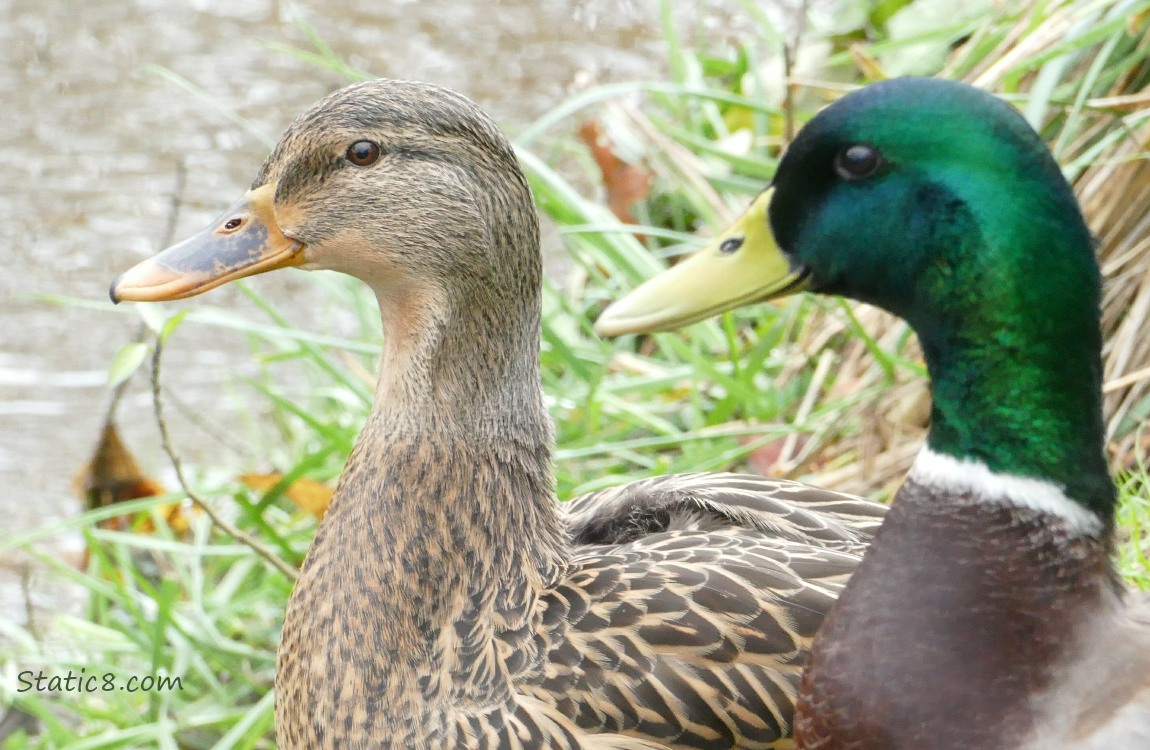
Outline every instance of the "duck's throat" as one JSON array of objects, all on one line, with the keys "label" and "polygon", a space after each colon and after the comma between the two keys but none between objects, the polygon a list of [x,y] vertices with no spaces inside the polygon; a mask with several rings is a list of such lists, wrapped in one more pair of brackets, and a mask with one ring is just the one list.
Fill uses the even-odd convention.
[{"label": "duck's throat", "polygon": [[512,439],[407,431],[385,421],[369,423],[346,468],[329,511],[309,553],[303,580],[314,573],[330,580],[318,588],[320,598],[338,591],[361,593],[372,601],[370,611],[345,613],[365,624],[374,619],[375,637],[415,658],[450,663],[460,656],[448,652],[466,645],[455,636],[473,626],[488,635],[515,620],[529,617],[535,593],[552,583],[566,560],[567,543],[551,490],[548,444],[528,446]]},{"label": "duck's throat", "polygon": [[514,443],[480,443],[417,432],[397,435],[383,422],[365,429],[312,545],[285,615],[277,666],[277,722],[286,748],[419,747],[414,738],[435,735],[454,714],[487,711],[509,699],[510,683],[505,661],[511,653],[522,667],[541,658],[541,644],[534,638],[539,615],[538,596],[558,578],[568,557],[567,544],[551,494],[546,443],[533,453]]},{"label": "duck's throat", "polygon": [[1112,521],[1116,495],[1104,456],[1104,426],[1101,403],[1101,344],[1096,307],[1082,303],[1076,320],[1069,311],[1024,309],[1021,303],[990,300],[961,319],[961,325],[918,328],[932,382],[933,410],[928,446],[934,453],[979,467],[993,475],[1046,481],[1095,516],[1108,528]]},{"label": "duck's throat", "polygon": [[[278,696],[279,712],[308,747],[355,747],[353,737],[392,737],[402,748],[406,731],[433,732],[435,727],[412,724],[440,721],[454,710],[480,710],[507,698],[505,659],[511,650],[522,663],[531,662],[538,593],[553,583],[567,562],[569,544],[554,500],[551,473],[551,428],[540,394],[531,335],[481,346],[432,321],[425,327],[406,331],[391,329],[374,406],[309,553],[285,617],[277,683],[289,686]],[[316,669],[335,677],[315,678]]]}]

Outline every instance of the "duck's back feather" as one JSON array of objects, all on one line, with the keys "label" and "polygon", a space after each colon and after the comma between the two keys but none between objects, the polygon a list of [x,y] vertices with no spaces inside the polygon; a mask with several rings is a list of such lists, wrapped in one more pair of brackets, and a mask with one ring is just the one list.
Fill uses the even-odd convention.
[{"label": "duck's back feather", "polygon": [[487,717],[459,715],[444,728],[444,745],[491,749],[517,746],[525,738],[540,738],[541,746],[585,750],[654,748],[789,748],[795,697],[810,644],[887,509],[879,504],[785,480],[726,473],[698,473],[655,477],[582,496],[563,505],[574,550],[563,575],[537,599],[527,627],[495,630],[494,637],[512,686],[510,700]]},{"label": "duck's back feather", "polygon": [[620,544],[665,531],[711,531],[734,527],[753,529],[773,538],[828,548],[862,552],[880,525],[888,507],[878,503],[797,482],[736,473],[688,473],[647,478],[585,495],[564,503],[571,535],[576,545]]},{"label": "duck's back feather", "polygon": [[810,643],[887,509],[883,505],[793,482],[740,474],[701,473],[656,477],[586,495],[564,504],[575,551],[564,577],[540,598],[534,643],[507,642],[508,651],[537,654],[541,662],[524,663],[507,727],[553,723],[587,742],[616,738],[625,747],[642,747],[653,737],[675,748],[731,747],[748,748],[788,748],[794,699]]},{"label": "duck's back feather", "polygon": [[550,704],[586,732],[664,738],[670,748],[774,748],[790,734],[793,704],[808,649],[823,618],[857,564],[857,554],[774,537],[754,529],[732,526],[718,531],[670,531],[647,534],[634,541],[608,546],[588,546],[576,552],[567,576],[541,599],[546,667],[525,679],[518,691]]}]

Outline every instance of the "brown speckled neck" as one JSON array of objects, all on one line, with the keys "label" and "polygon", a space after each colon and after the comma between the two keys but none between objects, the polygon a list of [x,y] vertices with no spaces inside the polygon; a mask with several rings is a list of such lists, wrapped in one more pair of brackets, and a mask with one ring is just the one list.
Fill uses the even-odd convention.
[{"label": "brown speckled neck", "polygon": [[993,749],[1017,747],[1033,728],[1034,714],[1030,699],[1048,687],[1056,664],[1069,655],[1080,625],[1099,612],[1113,583],[1106,539],[1067,533],[1053,518],[1006,505],[973,502],[969,497],[939,497],[939,491],[907,480],[858,570],[824,625],[815,644],[800,693],[796,731],[799,747],[808,749],[853,748]]},{"label": "brown speckled neck", "polygon": [[[482,290],[461,288],[448,295],[424,292],[383,296],[386,345],[374,405],[308,556],[285,616],[277,678],[277,723],[281,743],[288,748],[386,747],[379,738],[394,738],[400,748],[416,722],[418,736],[435,736],[437,722],[465,707],[486,711],[510,698],[510,680],[495,666],[500,637],[527,629],[534,620],[538,595],[560,575],[569,556],[569,543],[554,501],[550,466],[552,431],[538,384],[538,292],[505,289],[478,301]],[[507,330],[499,337],[477,335],[492,323],[476,317],[498,311]],[[524,652],[527,662],[540,655]]]}]

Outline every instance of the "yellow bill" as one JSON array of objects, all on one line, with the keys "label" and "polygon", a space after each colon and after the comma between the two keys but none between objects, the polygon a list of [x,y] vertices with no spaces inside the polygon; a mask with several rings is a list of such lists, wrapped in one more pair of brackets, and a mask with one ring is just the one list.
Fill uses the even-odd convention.
[{"label": "yellow bill", "polygon": [[774,189],[767,189],[756,198],[744,214],[709,244],[690,257],[649,280],[604,310],[595,325],[595,332],[604,337],[672,330],[734,308],[780,296],[802,289],[807,278],[801,269],[795,269],[779,249],[770,230],[766,212]]},{"label": "yellow bill", "polygon": [[269,183],[249,192],[207,228],[190,238],[129,269],[114,281],[110,290],[111,301],[157,301],[181,299],[197,295],[233,280],[284,267],[303,264],[304,243],[284,237],[274,218],[275,183]]}]

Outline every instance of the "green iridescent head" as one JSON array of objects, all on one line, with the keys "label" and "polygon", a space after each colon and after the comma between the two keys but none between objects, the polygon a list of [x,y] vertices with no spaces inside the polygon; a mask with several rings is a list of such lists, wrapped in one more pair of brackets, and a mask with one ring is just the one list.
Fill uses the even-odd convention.
[{"label": "green iridescent head", "polygon": [[1101,379],[1099,318],[1100,276],[1088,230],[1072,191],[1044,143],[1014,108],[990,94],[958,82],[907,78],[875,84],[849,94],[823,110],[802,129],[782,159],[772,184],[736,223],[697,254],[606,309],[596,328],[607,334],[671,329],[733,307],[801,290],[841,295],[878,305],[906,319],[919,335],[931,375],[935,407],[929,444],[939,452],[983,461],[993,470],[1056,480],[1081,502],[1105,511],[1113,495],[1102,457]]},{"label": "green iridescent head", "polygon": [[940,317],[969,314],[971,306],[983,310],[993,305],[1059,310],[1070,303],[1088,312],[1097,308],[1098,272],[1088,232],[1070,188],[1043,142],[1011,106],[987,93],[960,83],[927,79],[898,79],[861,89],[830,106],[804,128],[779,166],[768,217],[776,240],[791,263],[808,270],[810,290],[848,296],[882,306],[922,328],[941,324]]}]

